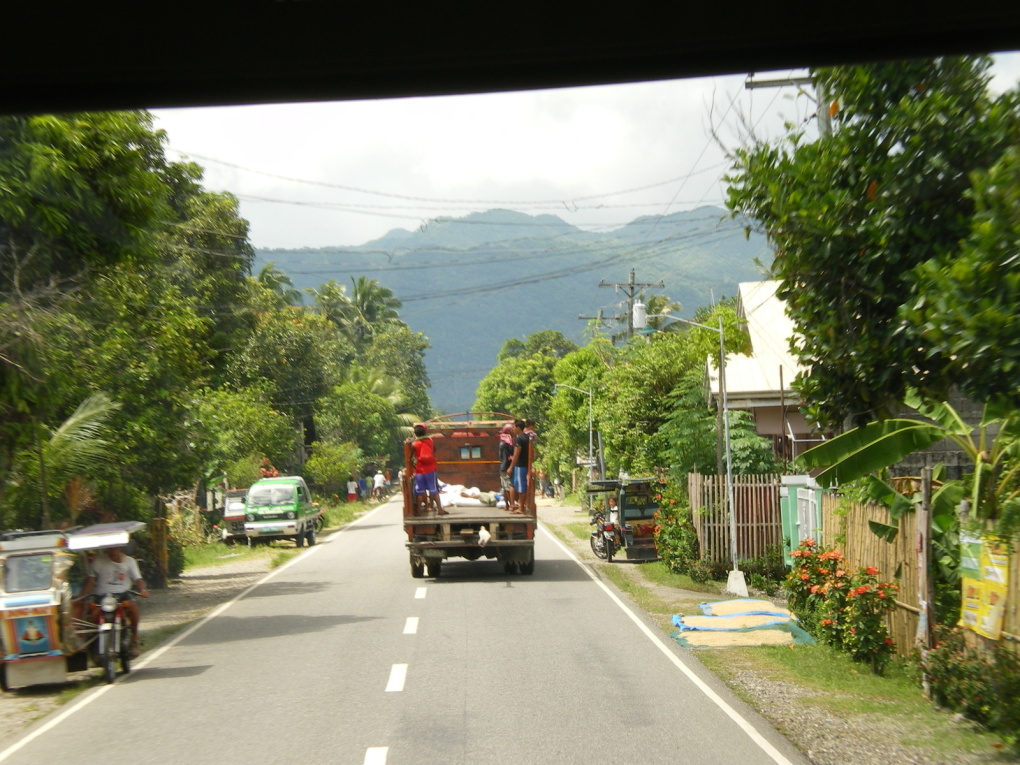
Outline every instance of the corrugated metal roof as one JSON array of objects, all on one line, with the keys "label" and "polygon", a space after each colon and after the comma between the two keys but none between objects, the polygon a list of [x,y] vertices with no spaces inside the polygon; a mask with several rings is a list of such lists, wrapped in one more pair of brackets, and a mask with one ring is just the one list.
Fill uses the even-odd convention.
[{"label": "corrugated metal roof", "polygon": [[[781,395],[790,403],[800,399],[792,390],[791,382],[802,369],[789,350],[789,341],[794,335],[794,324],[785,311],[785,303],[775,295],[779,282],[775,280],[739,283],[737,314],[746,320],[752,349],[750,356],[728,353],[726,361],[727,393],[729,408],[746,408],[752,400],[777,405]],[[719,390],[717,369],[709,362],[709,382],[713,397],[718,396]]]}]

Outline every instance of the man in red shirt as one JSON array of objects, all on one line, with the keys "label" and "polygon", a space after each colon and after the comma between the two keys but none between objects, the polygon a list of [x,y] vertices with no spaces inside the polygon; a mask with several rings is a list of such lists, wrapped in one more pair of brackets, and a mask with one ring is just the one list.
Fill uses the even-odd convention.
[{"label": "man in red shirt", "polygon": [[439,489],[436,469],[437,465],[435,457],[434,443],[431,437],[426,436],[426,427],[422,424],[416,424],[414,428],[415,440],[411,443],[412,451],[412,459],[415,470],[414,492],[417,506],[420,497],[425,496],[422,506],[427,509],[429,504],[433,504],[438,515],[449,514],[442,508],[439,496]]}]

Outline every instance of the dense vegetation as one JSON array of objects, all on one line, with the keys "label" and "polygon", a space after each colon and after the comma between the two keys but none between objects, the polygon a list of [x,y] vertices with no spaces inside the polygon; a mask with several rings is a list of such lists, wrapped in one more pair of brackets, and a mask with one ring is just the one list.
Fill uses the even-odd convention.
[{"label": "dense vegetation", "polygon": [[145,112],[0,117],[0,523],[5,527],[38,528],[112,518],[147,518],[162,511],[162,500],[178,492],[204,500],[203,486],[227,479],[232,486],[247,486],[257,475],[264,457],[285,472],[301,472],[322,485],[336,485],[367,461],[384,463],[397,457],[407,421],[428,416],[427,378],[422,358],[428,342],[399,319],[400,302],[376,280],[352,277],[350,287],[331,281],[312,291],[307,307],[288,277],[270,265],[253,274],[254,254],[233,196],[204,191],[200,166],[169,162],[164,155],[165,137]]}]

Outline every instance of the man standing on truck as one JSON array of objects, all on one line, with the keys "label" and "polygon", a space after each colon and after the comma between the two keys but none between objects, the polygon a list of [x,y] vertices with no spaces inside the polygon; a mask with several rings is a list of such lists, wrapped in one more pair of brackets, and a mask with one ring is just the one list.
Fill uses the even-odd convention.
[{"label": "man standing on truck", "polygon": [[511,512],[518,514],[523,514],[528,500],[528,488],[530,483],[534,449],[532,440],[525,430],[525,422],[519,419],[514,421],[515,447],[509,471],[512,480],[511,497]]},{"label": "man standing on truck", "polygon": [[501,488],[507,510],[511,510],[511,498],[512,486],[509,471],[514,450],[514,427],[512,423],[506,423],[503,427],[499,437],[500,441],[498,449]]},{"label": "man standing on truck", "polygon": [[414,490],[416,507],[420,501],[419,497],[424,497],[422,504],[423,508],[427,510],[429,504],[433,504],[438,515],[449,514],[441,506],[436,468],[435,450],[434,443],[431,437],[426,436],[426,428],[424,424],[415,424],[414,429],[415,438],[411,444],[412,452],[411,457],[415,470],[415,477]]}]

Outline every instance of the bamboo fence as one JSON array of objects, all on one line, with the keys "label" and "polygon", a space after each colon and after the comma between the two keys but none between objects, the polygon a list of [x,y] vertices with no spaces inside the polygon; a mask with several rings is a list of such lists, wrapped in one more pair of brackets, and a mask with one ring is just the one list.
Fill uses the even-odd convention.
[{"label": "bamboo fence", "polygon": [[920,613],[918,590],[916,513],[907,513],[899,520],[899,531],[894,542],[885,542],[870,530],[868,522],[872,520],[892,525],[888,509],[881,505],[843,502],[836,496],[825,492],[821,502],[822,534],[818,542],[822,547],[838,549],[852,567],[876,567],[882,580],[896,582],[900,589],[897,597],[895,610],[888,616],[887,625],[898,655],[907,655],[914,647]]},{"label": "bamboo fence", "polygon": [[[781,546],[783,539],[779,495],[780,483],[778,475],[741,475],[733,477],[733,493],[738,561],[765,556],[771,547]],[[728,508],[726,476],[693,473],[688,475],[688,487],[694,522],[703,560],[713,562],[731,561],[730,524]]]},{"label": "bamboo fence", "polygon": [[[918,553],[917,514],[908,512],[899,520],[899,531],[894,542],[888,543],[873,534],[868,525],[869,519],[892,525],[888,509],[881,505],[844,502],[825,492],[822,501],[822,531],[819,543],[824,547],[838,549],[853,567],[877,567],[881,579],[896,582],[900,587],[895,609],[889,616],[888,624],[897,654],[905,656],[914,648],[920,612],[919,603],[917,561]],[[1020,551],[1015,551],[1010,559],[1008,594],[1008,604],[1003,621],[1003,640],[1011,642],[1015,647],[1020,641],[1020,609],[1017,604],[1020,599]]]}]

